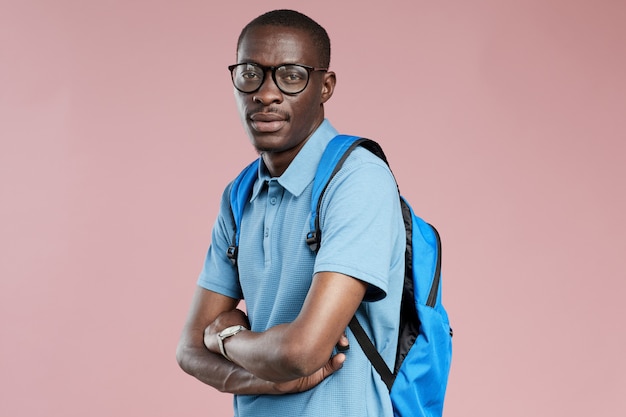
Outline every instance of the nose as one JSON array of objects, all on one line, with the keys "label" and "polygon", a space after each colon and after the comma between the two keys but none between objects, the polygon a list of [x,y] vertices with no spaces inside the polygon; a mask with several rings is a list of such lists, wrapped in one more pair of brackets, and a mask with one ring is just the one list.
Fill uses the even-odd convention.
[{"label": "nose", "polygon": [[258,90],[254,92],[252,98],[254,102],[264,105],[269,105],[273,103],[278,103],[282,102],[283,98],[282,93],[274,81],[270,71],[268,71],[264,79],[262,84]]}]

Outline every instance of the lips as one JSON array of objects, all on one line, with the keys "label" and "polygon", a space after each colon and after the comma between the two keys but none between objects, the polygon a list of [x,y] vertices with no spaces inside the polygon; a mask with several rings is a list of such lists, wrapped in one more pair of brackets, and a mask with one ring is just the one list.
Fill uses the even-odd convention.
[{"label": "lips", "polygon": [[270,133],[275,132],[281,129],[287,122],[288,118],[278,113],[272,112],[258,112],[250,115],[249,119],[251,123],[252,128],[258,132],[263,133]]}]

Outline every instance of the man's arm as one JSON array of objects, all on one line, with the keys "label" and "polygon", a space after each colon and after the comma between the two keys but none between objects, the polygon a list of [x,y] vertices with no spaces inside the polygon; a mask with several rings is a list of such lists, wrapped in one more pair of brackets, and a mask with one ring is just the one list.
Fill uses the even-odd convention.
[{"label": "man's arm", "polygon": [[326,358],[326,362],[309,377],[297,379],[280,383],[275,383],[258,378],[245,369],[227,360],[217,353],[210,352],[203,343],[204,330],[222,313],[229,318],[229,325],[239,324],[249,327],[245,315],[236,313],[235,309],[239,301],[202,288],[198,287],[194,296],[188,318],[183,330],[177,349],[177,361],[183,370],[203,382],[223,392],[257,395],[262,394],[281,394],[289,392],[297,392],[309,389],[341,367],[344,359],[344,355],[337,355],[332,358]]},{"label": "man's arm", "polygon": [[[236,392],[242,394],[249,393],[253,394],[262,393],[269,393],[271,386],[269,382],[260,380],[242,368],[207,350],[203,342],[203,329],[212,322],[220,313],[235,309],[239,301],[202,288],[197,286],[192,302],[188,318],[183,330],[176,353],[178,363],[183,370],[203,382],[223,392]],[[239,322],[243,325],[247,327],[247,323]]]},{"label": "man's arm", "polygon": [[[275,326],[264,332],[243,331],[232,337],[225,339],[224,345],[228,355],[235,364],[264,380],[284,382],[312,375],[327,364],[337,341],[345,340],[344,332],[365,294],[367,284],[351,277],[336,272],[320,272],[315,275],[301,311],[293,322]],[[239,324],[231,313],[218,318],[205,331],[204,343],[212,353],[219,354],[216,334],[228,326]]]}]

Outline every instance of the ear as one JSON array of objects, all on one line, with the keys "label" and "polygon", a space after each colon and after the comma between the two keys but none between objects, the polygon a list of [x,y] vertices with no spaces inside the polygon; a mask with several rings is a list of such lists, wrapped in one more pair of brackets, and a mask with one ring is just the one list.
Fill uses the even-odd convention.
[{"label": "ear", "polygon": [[336,83],[336,77],[335,73],[331,71],[326,71],[324,75],[322,87],[321,96],[322,103],[324,103],[332,97]]}]

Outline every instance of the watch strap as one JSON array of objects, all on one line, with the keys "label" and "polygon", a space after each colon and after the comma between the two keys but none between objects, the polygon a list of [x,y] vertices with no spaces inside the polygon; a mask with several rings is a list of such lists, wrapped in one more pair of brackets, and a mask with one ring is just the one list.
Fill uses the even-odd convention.
[{"label": "watch strap", "polygon": [[241,331],[247,329],[241,325],[236,326],[232,326],[227,328],[223,330],[217,334],[217,339],[218,345],[220,352],[225,359],[232,362],[232,360],[226,353],[224,345],[224,340],[235,335]]}]

